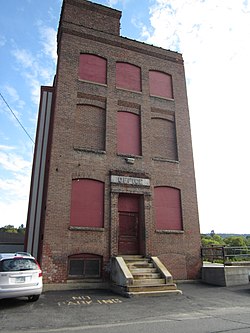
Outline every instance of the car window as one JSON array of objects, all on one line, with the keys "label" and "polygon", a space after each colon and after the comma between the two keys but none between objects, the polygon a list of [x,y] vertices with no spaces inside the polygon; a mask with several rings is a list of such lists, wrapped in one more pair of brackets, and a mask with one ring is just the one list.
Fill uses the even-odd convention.
[{"label": "car window", "polygon": [[1,272],[12,271],[34,270],[38,269],[38,266],[34,259],[15,258],[13,259],[6,259],[1,261],[0,264],[0,270]]}]

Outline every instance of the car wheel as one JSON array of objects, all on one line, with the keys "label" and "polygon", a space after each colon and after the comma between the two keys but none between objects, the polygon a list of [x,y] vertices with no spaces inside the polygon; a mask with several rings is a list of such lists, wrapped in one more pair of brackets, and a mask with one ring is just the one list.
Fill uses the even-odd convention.
[{"label": "car wheel", "polygon": [[33,296],[28,296],[28,301],[30,302],[34,302],[38,300],[40,296],[41,295],[31,295]]}]

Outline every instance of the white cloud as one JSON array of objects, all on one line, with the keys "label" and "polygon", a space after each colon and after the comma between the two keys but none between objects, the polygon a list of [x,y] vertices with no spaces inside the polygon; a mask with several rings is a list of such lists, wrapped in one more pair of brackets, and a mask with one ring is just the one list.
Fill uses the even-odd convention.
[{"label": "white cloud", "polygon": [[[35,127],[34,119],[37,113],[40,96],[40,85],[52,85],[55,72],[55,66],[57,57],[56,50],[56,30],[46,25],[41,21],[40,23],[35,25],[37,42],[35,43],[30,42],[28,47],[23,46],[29,44],[27,39],[24,44],[17,44],[17,39],[18,33],[9,37],[11,59],[10,60],[11,67],[9,73],[9,80],[11,80],[11,70],[16,70],[15,74],[17,78],[16,83],[21,79],[22,89],[17,92],[15,83],[8,84],[6,79],[2,85],[1,89],[4,96],[15,114],[20,119],[23,113],[27,122],[25,126],[31,134]],[[21,142],[21,138],[15,137],[15,145],[7,144],[14,138],[13,130],[1,129],[0,134],[1,141],[0,146],[0,199],[1,225],[12,224],[18,226],[22,223],[26,223],[27,210],[31,173],[31,145],[29,141],[24,143]],[[30,93],[30,99],[34,104],[30,103],[25,105],[23,99],[28,97],[22,95],[21,91]],[[0,34],[0,47],[6,45],[7,39]],[[5,111],[7,107],[0,98],[0,113]],[[46,19],[53,17],[52,8],[48,8],[48,15]],[[32,125],[32,130],[27,128]],[[61,0],[57,1],[61,4]]]},{"label": "white cloud", "polygon": [[18,228],[21,224],[26,225],[27,215],[27,208],[28,208],[27,204],[27,200],[17,200],[7,203],[0,202],[1,220],[1,226],[9,225],[13,225]]},{"label": "white cloud", "polygon": [[1,47],[5,46],[6,42],[6,40],[5,36],[1,35],[0,36],[0,47]]},{"label": "white cloud", "polygon": [[35,60],[33,56],[29,50],[16,48],[12,51],[12,53],[16,59],[19,63],[19,64],[23,66],[23,68],[27,69],[28,68],[32,68],[35,64]]},{"label": "white cloud", "polygon": [[13,87],[9,85],[5,85],[4,89],[7,93],[10,98],[11,102],[11,104],[16,105],[14,106],[22,109],[25,105],[25,102],[21,99],[16,89]]},{"label": "white cloud", "polygon": [[187,80],[195,163],[200,214],[201,230],[207,232],[213,229],[217,232],[229,231],[236,232],[249,232],[247,202],[248,194],[246,190],[250,185],[250,178],[249,174],[250,162],[249,150],[250,134],[248,128],[250,121],[249,83],[250,69],[248,65],[250,56],[250,3],[245,1],[223,0],[219,2],[212,0],[155,0],[154,4],[150,9],[151,28],[143,26],[141,32],[142,39],[148,43],[183,53]]},{"label": "white cloud", "polygon": [[6,170],[14,172],[25,172],[30,169],[30,162],[24,159],[23,156],[19,155],[18,155],[15,153],[3,151],[0,151],[0,166]]},{"label": "white cloud", "polygon": [[4,145],[0,145],[0,152],[2,150],[3,151],[7,151],[13,150],[17,149],[13,146]]},{"label": "white cloud", "polygon": [[55,72],[55,67],[57,59],[57,53],[56,32],[53,28],[46,26],[41,21],[37,23],[40,38],[40,42],[43,48],[36,53],[28,49],[19,48],[13,41],[14,46],[12,54],[15,58],[18,65],[17,70],[20,71],[25,80],[25,82],[29,85],[31,94],[31,99],[37,107],[39,102],[40,96],[40,85],[50,85],[53,83],[53,79]]},{"label": "white cloud", "polygon": [[124,8],[131,0],[107,0],[107,6],[112,7],[116,6],[117,4],[121,3]]},{"label": "white cloud", "polygon": [[0,167],[1,171],[0,186],[0,201],[1,221],[1,225],[5,225],[10,224],[17,226],[23,223],[24,224],[26,223],[26,219],[28,202],[28,197],[30,184],[31,162],[26,160],[20,155],[15,152],[16,147],[4,145],[0,145]]},{"label": "white cloud", "polygon": [[[57,20],[57,16],[55,15],[53,7],[49,7],[48,10],[48,15],[51,21]],[[60,5],[61,5],[61,0],[57,0]]]},{"label": "white cloud", "polygon": [[14,178],[2,179],[0,179],[0,188],[3,193],[5,193],[5,197],[1,198],[2,203],[7,203],[11,202],[25,198],[27,199],[27,193],[29,193],[30,176],[26,176],[18,174],[16,174]]},{"label": "white cloud", "polygon": [[40,86],[42,85],[40,81],[39,82],[39,77],[38,75],[34,75],[34,73],[28,72],[26,72],[25,75],[27,80],[28,80],[31,92],[31,99],[35,105],[37,105],[39,104],[40,96]]},{"label": "white cloud", "polygon": [[107,3],[108,6],[112,7],[116,5],[120,0],[108,0]]},{"label": "white cloud", "polygon": [[39,94],[38,92],[40,85],[39,79],[40,67],[38,60],[35,57],[29,50],[21,49],[20,49],[16,47],[12,52],[12,53],[16,60],[18,64],[18,70],[20,71],[26,82],[30,88],[31,95],[31,99],[34,103],[37,106],[39,102]]},{"label": "white cloud", "polygon": [[22,115],[22,110],[25,106],[25,102],[21,99],[20,98],[15,88],[9,85],[5,85],[4,87],[3,85],[2,91],[4,96],[0,100],[0,104],[1,108],[0,109],[0,113],[5,113],[6,116],[11,120],[14,125],[14,126],[18,126],[18,124],[16,118],[21,119]]},{"label": "white cloud", "polygon": [[41,39],[41,42],[43,46],[43,50],[45,54],[46,55],[53,59],[53,60],[56,65],[57,57],[57,44],[56,40],[57,32],[54,28],[43,25],[41,21],[38,25],[39,25],[39,31]]}]

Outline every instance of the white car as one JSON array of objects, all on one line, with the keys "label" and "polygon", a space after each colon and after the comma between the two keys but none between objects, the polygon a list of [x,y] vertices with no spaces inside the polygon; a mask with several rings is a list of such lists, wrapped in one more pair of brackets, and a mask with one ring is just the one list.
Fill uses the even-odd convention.
[{"label": "white car", "polygon": [[18,253],[0,253],[0,299],[7,298],[13,298],[27,296],[28,300],[32,302],[38,300],[42,292],[43,285],[42,280],[42,271],[38,263],[35,258],[28,253],[24,252],[20,252]]}]

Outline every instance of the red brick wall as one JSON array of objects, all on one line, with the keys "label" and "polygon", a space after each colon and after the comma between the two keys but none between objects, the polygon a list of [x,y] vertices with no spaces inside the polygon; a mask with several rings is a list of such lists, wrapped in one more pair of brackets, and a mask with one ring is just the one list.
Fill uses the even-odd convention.
[{"label": "red brick wall", "polygon": [[176,134],[175,127],[175,122],[162,118],[151,118],[152,129],[151,134],[152,134],[151,138],[152,142],[152,156],[156,157],[160,157],[175,161],[178,161],[177,150]]},{"label": "red brick wall", "polygon": [[64,2],[61,19],[65,22],[69,23],[87,27],[87,28],[109,33],[112,34],[119,35],[120,29],[120,22],[121,12],[116,10],[112,10],[104,6],[101,6],[85,0],[64,0]]},{"label": "red brick wall", "polygon": [[74,148],[81,149],[88,149],[105,150],[105,137],[106,133],[105,129],[106,121],[106,110],[95,106],[82,104],[76,106],[75,116],[74,133]]},{"label": "red brick wall", "polygon": [[[99,22],[98,29],[103,25],[103,32],[89,29],[88,15],[85,11],[85,0],[82,11],[78,6],[81,1],[71,1],[67,0],[59,31],[59,53],[56,82],[56,96],[48,186],[42,248],[42,264],[45,282],[65,282],[67,278],[67,260],[69,255],[80,253],[90,253],[103,256],[105,270],[111,255],[116,255],[118,250],[118,193],[134,193],[142,196],[141,209],[143,213],[143,226],[141,231],[143,239],[141,250],[142,254],[158,256],[172,273],[175,279],[191,279],[199,277],[200,261],[200,237],[190,129],[183,61],[180,54],[120,37],[114,34],[114,25],[117,29],[117,12],[107,20],[100,11],[102,6],[98,6],[99,13],[92,11],[91,20]],[[105,183],[104,208],[104,227],[97,230],[88,229],[70,230],[71,183],[75,178],[86,178],[98,180]],[[154,205],[154,186],[168,186],[178,188],[181,193],[181,204],[183,224],[183,230],[174,232],[168,231],[156,232]],[[76,111],[78,105],[91,105],[92,109],[101,108],[106,110],[105,116],[106,136],[103,145],[106,151],[100,151],[99,143],[90,149],[83,144],[81,149],[74,149],[75,141],[80,145],[79,127],[75,133]],[[130,112],[141,115],[142,156],[135,156],[134,164],[126,163],[125,157],[117,154],[117,114],[119,110]],[[155,126],[152,118],[170,119],[175,122],[178,161],[171,161],[163,156],[157,157],[152,149]],[[107,86],[78,81],[79,54],[83,52],[97,54],[107,59]],[[125,61],[141,67],[142,92],[133,92],[116,88],[116,63]],[[174,100],[149,96],[149,70],[161,71],[163,69],[172,76]],[[110,183],[110,173],[150,179],[150,186],[139,186]],[[89,118],[80,120],[84,122],[97,121],[94,114]],[[90,139],[92,126],[87,126],[85,135]],[[88,26],[84,28],[85,21]]]}]

